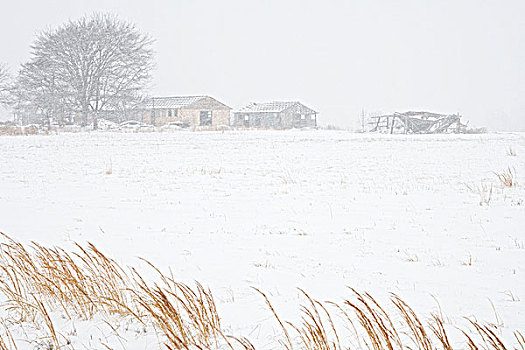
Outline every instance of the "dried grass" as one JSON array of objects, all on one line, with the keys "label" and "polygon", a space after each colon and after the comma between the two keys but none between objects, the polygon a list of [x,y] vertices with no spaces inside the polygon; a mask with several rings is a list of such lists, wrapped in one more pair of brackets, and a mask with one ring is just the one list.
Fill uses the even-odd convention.
[{"label": "dried grass", "polygon": [[[521,350],[525,350],[525,337],[521,332],[517,331],[515,331],[514,333],[515,339],[516,337],[517,344]],[[518,350],[518,348],[515,349]]]},{"label": "dried grass", "polygon": [[515,169],[513,168],[508,167],[508,168],[500,173],[494,172],[494,173],[497,177],[503,187],[516,187],[517,183]]},{"label": "dried grass", "polygon": [[506,154],[509,156],[517,156],[517,154],[514,149],[510,146],[507,149]]},{"label": "dried grass", "polygon": [[35,126],[29,125],[31,126],[14,126],[6,125],[4,126],[0,126],[0,136],[3,135],[17,136],[24,135],[35,135],[39,133],[39,129]]},{"label": "dried grass", "polygon": [[490,184],[481,183],[479,186],[466,184],[465,185],[470,192],[474,193],[479,195],[479,205],[481,206],[485,205],[489,205],[492,199],[493,191],[493,186],[494,185]]},{"label": "dried grass", "polygon": [[0,282],[0,291],[7,296],[11,308],[18,308],[21,321],[34,319],[37,313],[34,309],[31,296],[36,296],[44,303],[53,309],[60,308],[69,318],[73,315],[85,319],[92,318],[95,313],[102,312],[109,314],[120,314],[127,315],[129,311],[121,306],[133,304],[130,294],[126,290],[130,280],[120,266],[100,252],[90,243],[87,249],[77,245],[79,252],[71,254],[59,248],[47,248],[33,242],[29,251],[21,244],[4,235],[7,243],[0,244],[0,267],[5,277]]},{"label": "dried grass", "polygon": [[0,292],[7,301],[2,306],[16,316],[16,322],[30,321],[43,323],[46,327],[50,342],[54,348],[60,348],[60,336],[56,332],[47,310],[60,310],[69,318],[78,317],[84,319],[90,319],[98,313],[134,318],[145,325],[152,324],[164,340],[164,345],[169,349],[207,349],[222,346],[233,348],[228,339],[221,330],[220,320],[211,291],[197,283],[195,288],[174,281],[172,277],[166,276],[151,264],[160,277],[161,284],[148,284],[134,268],[128,273],[113,260],[107,257],[92,244],[84,247],[77,244],[77,252],[69,253],[59,248],[47,248],[33,242],[29,249],[4,234],[1,234],[6,241],[0,244]]},{"label": "dried grass", "polygon": [[[156,282],[146,281],[139,272],[132,268],[127,271],[91,244],[86,247],[76,245],[77,251],[72,253],[59,248],[48,248],[33,242],[29,248],[3,234],[4,242],[0,244],[0,294],[5,302],[2,307],[10,317],[10,322],[0,320],[0,350],[16,350],[16,344],[11,334],[10,326],[24,321],[37,322],[43,325],[47,335],[43,340],[52,349],[62,348],[70,342],[55,329],[50,311],[60,311],[68,317],[93,318],[96,314],[113,315],[134,319],[146,326],[153,326],[165,348],[170,350],[195,349],[232,349],[255,350],[254,345],[246,338],[229,335],[224,332],[212,293],[198,282],[192,287],[175,281],[171,273],[167,275],[150,263],[145,261],[157,274]],[[407,349],[430,350],[451,350],[456,349],[450,340],[447,325],[442,314],[432,315],[429,321],[423,321],[405,301],[392,293],[390,308],[385,308],[370,295],[351,289],[351,296],[340,303],[317,301],[300,288],[305,304],[300,307],[301,320],[296,324],[282,320],[264,292],[254,288],[263,298],[282,331],[279,347],[286,350],[341,350],[346,349],[401,350]],[[525,339],[522,333],[514,332],[516,347],[507,347],[492,325],[468,320],[470,327],[462,331],[468,349],[501,350],[525,350]]]},{"label": "dried grass", "polygon": [[276,312],[266,294],[254,287],[252,287],[255,291],[262,295],[262,296],[265,300],[267,305],[283,331],[283,333],[285,336],[285,342],[281,340],[280,342],[284,349],[289,350],[293,350],[293,344],[289,334],[286,328]]},{"label": "dried grass", "polygon": [[18,349],[13,337],[9,329],[9,328],[4,320],[0,320],[1,329],[0,332],[0,350],[16,350]]},{"label": "dried grass", "polygon": [[[335,315],[331,314],[323,304],[313,299],[305,292],[300,290],[307,301],[306,305],[301,306],[302,319],[299,324],[281,321],[267,297],[260,291],[273,314],[283,329],[284,334],[289,334],[284,324],[297,334],[297,345],[300,350],[337,350],[348,349],[397,350],[413,349],[422,350],[444,350],[465,349],[465,346],[452,346],[444,317],[433,313],[427,322],[423,321],[405,301],[395,294],[391,294],[391,302],[395,311],[387,311],[370,295],[366,293],[360,293],[352,289],[353,297],[345,300],[340,304],[332,302],[325,302],[324,304],[334,306],[343,325],[339,325],[339,330],[334,321]],[[489,324],[482,324],[476,321],[468,320],[471,328],[459,331],[465,338],[467,350],[525,350],[525,337],[519,332],[514,333],[518,348],[506,346],[500,336],[496,334],[494,326]],[[294,345],[286,340],[286,350]],[[286,335],[286,339],[290,339],[290,335]]]}]

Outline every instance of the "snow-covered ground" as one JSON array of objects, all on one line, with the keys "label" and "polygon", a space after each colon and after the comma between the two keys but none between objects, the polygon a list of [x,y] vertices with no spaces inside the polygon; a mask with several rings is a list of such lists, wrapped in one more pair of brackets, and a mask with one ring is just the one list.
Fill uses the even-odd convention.
[{"label": "snow-covered ground", "polygon": [[[400,295],[422,316],[440,308],[451,324],[463,325],[462,316],[474,315],[505,330],[525,330],[525,134],[451,135],[360,135],[339,131],[248,131],[244,132],[187,132],[139,134],[101,133],[64,134],[48,136],[0,137],[0,231],[18,240],[72,248],[72,242],[90,242],[122,264],[136,266],[147,273],[149,267],[137,257],[145,258],[167,272],[170,267],[176,280],[190,283],[196,279],[213,290],[224,325],[235,334],[248,337],[259,348],[272,349],[279,330],[261,297],[249,288],[253,286],[267,292],[284,320],[297,320],[299,303],[305,302],[296,288],[301,287],[317,299],[338,301],[349,295],[347,285],[386,301],[389,291]],[[510,168],[515,172],[519,186],[503,189],[495,174]],[[484,188],[494,188],[489,204],[480,205]],[[84,326],[77,333],[101,332],[99,327]],[[139,347],[156,348],[154,337]],[[509,146],[518,155],[508,156]],[[128,347],[138,340],[124,340]],[[105,340],[119,344],[123,339]]]}]

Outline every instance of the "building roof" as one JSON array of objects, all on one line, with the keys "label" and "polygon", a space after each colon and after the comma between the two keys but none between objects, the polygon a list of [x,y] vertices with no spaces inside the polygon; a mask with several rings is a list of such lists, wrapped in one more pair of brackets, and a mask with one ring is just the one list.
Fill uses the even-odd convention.
[{"label": "building roof", "polygon": [[146,108],[171,108],[175,109],[182,108],[189,106],[199,101],[208,97],[209,96],[176,96],[172,97],[156,97],[148,99],[146,103]]},{"label": "building roof", "polygon": [[252,103],[238,110],[237,112],[243,112],[247,113],[254,112],[259,112],[278,113],[283,111],[299,103],[300,102],[294,101],[290,101],[286,102],[280,101],[273,101],[275,102],[256,103]]}]

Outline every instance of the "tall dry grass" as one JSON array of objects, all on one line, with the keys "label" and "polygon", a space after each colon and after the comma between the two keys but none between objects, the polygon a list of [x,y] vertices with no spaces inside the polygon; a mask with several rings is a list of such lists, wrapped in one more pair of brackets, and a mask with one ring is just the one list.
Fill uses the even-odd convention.
[{"label": "tall dry grass", "polygon": [[525,338],[520,331],[514,332],[514,345],[507,345],[498,333],[494,325],[481,323],[468,318],[469,327],[458,331],[463,335],[463,340],[452,343],[448,330],[459,330],[455,326],[447,324],[441,314],[433,314],[426,322],[399,296],[392,293],[390,310],[380,305],[371,295],[351,290],[352,297],[340,303],[317,301],[301,290],[306,302],[301,308],[301,322],[295,324],[284,321],[278,316],[269,299],[263,292],[256,290],[262,295],[283,332],[283,349],[320,350],[367,349],[374,350],[453,350],[458,349],[481,350],[525,350]]},{"label": "tall dry grass", "polygon": [[0,245],[0,268],[3,273],[4,277],[0,282],[0,290],[8,299],[8,308],[19,311],[20,321],[33,320],[39,313],[31,298],[36,297],[45,305],[53,309],[59,308],[69,317],[75,316],[85,319],[90,319],[98,312],[109,314],[119,313],[125,315],[129,314],[134,301],[127,289],[131,281],[123,269],[115,262],[107,257],[90,244],[86,249],[77,244],[78,252],[69,253],[60,248],[50,248],[44,247],[34,242],[29,250],[20,243],[2,234],[6,241]]},{"label": "tall dry grass", "polygon": [[1,233],[5,241],[0,244],[0,293],[5,301],[2,306],[17,323],[26,321],[43,323],[47,328],[50,342],[57,349],[63,337],[55,331],[48,310],[61,310],[68,318],[92,319],[96,314],[115,315],[132,318],[146,325],[152,325],[160,335],[167,349],[210,348],[225,344],[232,349],[229,338],[223,334],[212,293],[197,282],[194,288],[175,281],[172,277],[164,275],[157,268],[150,264],[159,275],[160,282],[151,284],[146,282],[135,269],[126,270],[113,260],[106,256],[90,243],[86,248],[76,244],[77,252],[70,253],[60,248],[48,248],[33,242],[29,248]]},{"label": "tall dry grass", "polygon": [[[164,348],[171,350],[194,349],[234,349],[255,350],[254,345],[245,337],[235,337],[225,332],[211,291],[197,282],[194,287],[175,281],[172,275],[163,273],[152,264],[146,261],[158,278],[148,282],[135,268],[123,268],[91,244],[84,247],[77,244],[75,253],[59,248],[48,248],[34,242],[27,247],[1,233],[4,240],[0,245],[0,298],[3,302],[0,311],[8,319],[0,320],[0,350],[16,350],[17,346],[11,331],[11,326],[28,322],[39,322],[47,332],[45,343],[48,348],[59,349],[70,343],[68,338],[56,330],[50,311],[60,311],[69,318],[91,319],[98,314],[128,317],[155,329]],[[469,328],[461,330],[464,340],[459,346],[451,341],[449,331],[455,327],[446,323],[443,315],[433,315],[425,321],[399,296],[391,294],[391,304],[384,306],[368,294],[351,289],[350,297],[338,303],[329,301],[321,302],[311,297],[307,292],[300,290],[305,302],[300,309],[300,322],[292,323],[282,319],[266,294],[261,290],[254,288],[263,298],[283,333],[276,348],[287,350],[344,350],[348,349],[397,350],[405,349],[438,350],[468,349],[473,350],[525,350],[525,338],[519,330],[514,333],[514,347],[507,345],[493,326],[469,319]]]},{"label": "tall dry grass", "polygon": [[220,343],[225,342],[231,349],[232,347],[228,339],[221,330],[220,320],[211,291],[197,282],[195,289],[177,282],[171,277],[166,276],[154,267],[161,279],[162,285],[155,284],[151,285],[144,281],[138,272],[134,270],[134,287],[131,291],[140,307],[141,313],[140,320],[145,319],[152,322],[158,331],[167,338],[165,344],[168,349],[176,349],[199,348],[205,349],[218,348]]}]

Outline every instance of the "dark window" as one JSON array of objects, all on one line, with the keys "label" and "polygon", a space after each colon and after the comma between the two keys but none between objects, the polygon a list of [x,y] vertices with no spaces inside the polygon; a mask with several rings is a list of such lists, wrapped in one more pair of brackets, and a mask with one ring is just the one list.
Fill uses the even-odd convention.
[{"label": "dark window", "polygon": [[212,124],[212,112],[210,111],[201,111],[200,114],[200,125],[203,126],[211,126]]},{"label": "dark window", "polygon": [[172,110],[168,110],[168,117],[172,117]]}]

